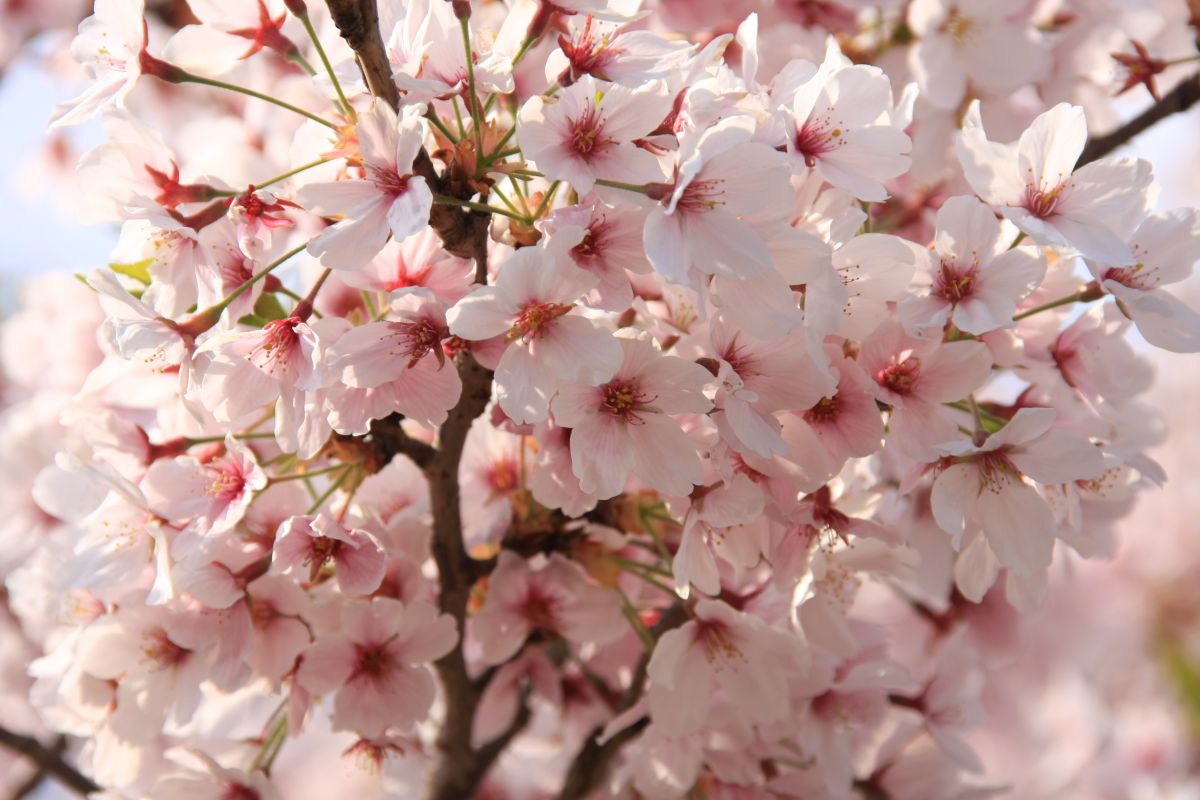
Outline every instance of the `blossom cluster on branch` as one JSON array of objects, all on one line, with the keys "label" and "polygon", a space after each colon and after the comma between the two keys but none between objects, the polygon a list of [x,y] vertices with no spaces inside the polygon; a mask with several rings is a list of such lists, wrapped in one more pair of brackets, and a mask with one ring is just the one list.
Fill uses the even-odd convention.
[{"label": "blossom cluster on branch", "polygon": [[1056,566],[1115,552],[1114,529],[1139,493],[1165,478],[1147,452],[1164,434],[1144,400],[1154,376],[1127,333],[1174,353],[1200,352],[1200,315],[1171,292],[1200,258],[1200,210],[1159,209],[1151,163],[1089,148],[1089,123],[1111,127],[1107,93],[1163,81],[1187,105],[1200,98],[1185,64],[1197,60],[1185,2],[1145,2],[1159,27],[1110,2],[632,0],[189,0],[190,24],[147,18],[143,0],[97,0],[69,48],[88,76],[83,93],[54,111],[54,130],[99,119],[108,139],[78,160],[81,215],[121,227],[108,267],[32,284],[26,310],[5,324],[6,438],[19,452],[0,562],[23,659],[29,657],[35,732],[70,736],[81,781],[117,798],[493,797],[974,799],[1002,794],[1021,778],[989,767],[987,736],[1020,738],[1030,721],[993,723],[984,696],[1004,684],[1019,615],[1036,613]]}]

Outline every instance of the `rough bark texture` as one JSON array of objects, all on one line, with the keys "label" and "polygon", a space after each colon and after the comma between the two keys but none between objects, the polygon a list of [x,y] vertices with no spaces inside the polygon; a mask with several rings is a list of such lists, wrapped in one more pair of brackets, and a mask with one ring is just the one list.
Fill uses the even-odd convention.
[{"label": "rough bark texture", "polygon": [[0,745],[24,755],[37,765],[39,776],[49,776],[81,795],[99,791],[100,787],[69,764],[63,757],[61,747],[54,748],[48,747],[35,738],[19,734],[0,726]]}]

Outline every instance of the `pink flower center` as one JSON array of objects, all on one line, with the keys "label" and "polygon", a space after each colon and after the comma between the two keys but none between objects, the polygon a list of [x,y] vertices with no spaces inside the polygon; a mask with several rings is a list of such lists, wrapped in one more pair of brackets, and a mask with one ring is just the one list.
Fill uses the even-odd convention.
[{"label": "pink flower center", "polygon": [[[275,377],[285,377],[290,368],[292,356],[298,352],[299,336],[295,330],[295,326],[301,323],[300,318],[295,316],[269,322],[264,326],[262,340],[249,352],[249,359],[260,369]],[[276,376],[277,371],[284,375]]]},{"label": "pink flower center", "polygon": [[311,538],[309,546],[304,559],[303,564],[309,568],[309,581],[315,583],[323,566],[335,558],[343,543],[339,540],[331,537],[316,536]]},{"label": "pink flower center", "polygon": [[552,632],[557,630],[557,608],[558,604],[555,598],[546,594],[535,587],[531,587],[522,607],[522,613],[525,619],[535,627]]},{"label": "pink flower center", "polygon": [[899,395],[906,396],[911,395],[920,376],[920,359],[914,356],[910,356],[902,361],[890,365],[878,371],[874,377],[878,384]]},{"label": "pink flower center", "polygon": [[492,463],[483,480],[492,490],[490,499],[495,499],[507,495],[518,487],[519,483],[518,465],[512,458],[498,458]]},{"label": "pink flower center", "polygon": [[393,170],[383,170],[369,167],[368,171],[371,179],[380,191],[394,198],[407,192],[409,181],[414,176],[410,174],[402,175]]},{"label": "pink flower center", "polygon": [[142,653],[156,671],[171,669],[180,665],[190,656],[191,651],[181,647],[170,640],[164,629],[158,628],[143,633]]},{"label": "pink flower center", "polygon": [[628,423],[639,423],[641,419],[637,412],[646,410],[649,399],[640,389],[636,382],[621,380],[614,380],[605,385],[602,390],[601,409],[606,412]]},{"label": "pink flower center", "polygon": [[604,122],[597,108],[590,107],[582,114],[576,118],[568,120],[568,146],[585,161],[590,161],[594,152],[601,151],[614,143],[612,139],[603,138],[603,130]]},{"label": "pink flower center", "polygon": [[391,322],[387,326],[397,341],[397,353],[409,358],[408,368],[412,368],[426,355],[433,351],[440,361],[444,361],[444,355],[440,345],[445,332],[429,320],[420,320],[413,322]]},{"label": "pink flower center", "polygon": [[370,681],[379,681],[389,673],[395,666],[395,661],[386,643],[372,646],[356,645],[357,662],[355,670],[350,679],[352,681],[359,678],[365,678]]},{"label": "pink flower center", "polygon": [[817,118],[812,118],[806,121],[796,132],[794,142],[795,151],[804,157],[805,163],[810,168],[815,166],[818,158],[831,151],[845,144],[842,128],[838,127],[829,128],[832,123],[828,116]]},{"label": "pink flower center", "polygon": [[216,500],[226,503],[231,503],[241,497],[246,483],[246,476],[238,464],[229,460],[221,459],[207,465],[206,469],[211,480],[207,488],[208,493]]},{"label": "pink flower center", "polygon": [[723,205],[724,201],[717,199],[724,194],[723,185],[725,181],[721,179],[693,180],[684,190],[677,204],[677,208],[689,213],[701,213],[713,211],[719,205]]},{"label": "pink flower center", "polygon": [[811,424],[823,424],[831,422],[837,418],[840,410],[840,400],[837,394],[831,397],[825,397],[818,401],[814,406],[803,413],[803,418]]},{"label": "pink flower center", "polygon": [[532,301],[523,308],[506,335],[506,340],[511,342],[517,339],[523,339],[527,341],[539,338],[547,333],[556,319],[566,314],[573,308],[573,304],[543,303]]},{"label": "pink flower center", "polygon": [[220,796],[220,800],[260,800],[260,794],[252,788],[239,783],[231,783],[226,786],[224,793]]},{"label": "pink flower center", "polygon": [[960,265],[956,262],[942,259],[939,271],[935,275],[931,293],[952,303],[957,303],[969,297],[973,294],[978,273],[978,262],[974,261],[967,266]]},{"label": "pink flower center", "polygon": [[746,660],[743,654],[738,648],[732,633],[726,625],[720,622],[708,620],[698,622],[696,633],[696,641],[703,645],[706,657],[710,664],[719,661],[727,661],[735,659]]},{"label": "pink flower center", "polygon": [[1022,206],[1038,219],[1049,219],[1056,215],[1056,208],[1062,200],[1068,185],[1064,180],[1051,190],[1046,190],[1032,184],[1027,185]]},{"label": "pink flower center", "polygon": [[1108,268],[1103,274],[1101,281],[1111,280],[1130,288],[1142,290],[1152,289],[1159,285],[1160,281],[1156,268],[1149,268],[1143,263],[1138,263],[1133,266]]}]

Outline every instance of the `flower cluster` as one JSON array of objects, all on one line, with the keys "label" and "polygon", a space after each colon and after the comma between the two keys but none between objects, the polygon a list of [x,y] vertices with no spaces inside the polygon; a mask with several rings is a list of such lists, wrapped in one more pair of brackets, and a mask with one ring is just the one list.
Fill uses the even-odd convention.
[{"label": "flower cluster", "polygon": [[[1106,122],[1093,55],[1126,13],[1105,3],[1065,0],[1058,11],[977,0],[859,3],[678,0],[407,0],[190,0],[192,25],[149,24],[141,0],[98,0],[70,47],[89,77],[85,92],[54,112],[56,130],[98,117],[108,137],[78,164],[88,219],[121,225],[111,264],[64,282],[34,284],[30,308],[4,328],[9,403],[2,430],[21,460],[5,467],[1,568],[30,667],[32,702],[47,728],[79,739],[81,772],[116,797],[730,798],[976,798],[1020,781],[988,760],[1035,723],[985,715],[986,691],[1005,686],[1016,620],[1042,606],[1057,565],[1114,552],[1114,529],[1138,493],[1164,477],[1147,452],[1163,435],[1143,400],[1153,374],[1125,333],[1172,352],[1200,352],[1200,315],[1171,293],[1200,257],[1200,211],[1159,209],[1151,164],[1090,149],[1084,107]],[[1085,770],[1064,757],[1068,773],[1020,796],[1055,797]],[[1176,778],[1130,768],[1110,786]],[[1179,61],[1155,58],[1151,76],[1169,82]],[[1155,54],[1179,49],[1165,23]],[[1147,3],[1178,17],[1184,3]]]}]

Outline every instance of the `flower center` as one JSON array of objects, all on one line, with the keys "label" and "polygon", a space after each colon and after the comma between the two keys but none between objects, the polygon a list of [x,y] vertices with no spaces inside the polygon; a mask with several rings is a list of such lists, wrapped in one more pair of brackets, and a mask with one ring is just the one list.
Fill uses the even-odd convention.
[{"label": "flower center", "polygon": [[367,646],[357,645],[357,667],[351,680],[360,677],[365,677],[370,680],[377,680],[385,676],[394,667],[394,659],[385,645]]},{"label": "flower center", "polygon": [[568,146],[585,161],[589,161],[595,151],[602,150],[615,142],[610,139],[603,138],[603,119],[599,114],[599,109],[590,106],[582,115],[568,121]]},{"label": "flower center", "polygon": [[935,277],[932,293],[952,303],[958,303],[972,295],[978,272],[978,261],[974,261],[970,265],[962,266],[953,261],[943,260]]},{"label": "flower center", "polygon": [[370,178],[378,189],[382,192],[393,197],[397,197],[407,192],[409,182],[413,175],[401,175],[391,170],[382,170],[368,167]]},{"label": "flower center", "polygon": [[249,358],[254,365],[274,377],[277,370],[285,374],[289,371],[291,357],[297,350],[300,338],[294,328],[301,322],[300,318],[294,316],[269,322],[264,326],[262,340],[249,352]]},{"label": "flower center", "polygon": [[920,361],[918,357],[911,356],[901,361],[890,365],[878,371],[874,377],[878,384],[899,395],[906,396],[912,394],[920,375]]},{"label": "flower center", "polygon": [[433,351],[440,361],[444,363],[444,354],[440,347],[444,332],[428,320],[420,320],[413,322],[388,322],[389,329],[397,340],[399,354],[409,358],[408,368],[412,368],[426,355]]},{"label": "flower center", "polygon": [[845,144],[841,127],[833,127],[829,116],[825,116],[817,118],[810,118],[796,131],[794,143],[795,150],[804,157],[805,163],[810,168],[814,167],[819,157]]},{"label": "flower center", "polygon": [[939,28],[938,31],[952,38],[960,44],[964,43],[975,23],[972,19],[961,14],[957,7],[952,6],[945,20]]},{"label": "flower center", "polygon": [[1057,207],[1062,199],[1067,188],[1067,184],[1064,180],[1049,191],[1032,184],[1027,185],[1022,206],[1038,219],[1048,219],[1055,216]]},{"label": "flower center", "polygon": [[517,339],[523,339],[527,341],[539,338],[547,333],[556,319],[566,314],[573,308],[573,304],[541,303],[532,300],[523,309],[514,322],[513,326],[506,335],[506,340],[511,342]]},{"label": "flower center", "polygon": [[1160,282],[1157,273],[1157,269],[1152,267],[1148,268],[1144,263],[1140,262],[1134,265],[1125,267],[1113,267],[1106,270],[1103,275],[1102,280],[1111,280],[1130,288],[1142,290],[1146,290],[1156,287]]},{"label": "flower center", "polygon": [[838,396],[836,395],[831,397],[824,397],[815,404],[814,406],[803,413],[803,418],[808,422],[818,424],[830,422],[837,417],[840,409],[840,402]]},{"label": "flower center", "polygon": [[222,459],[211,463],[206,467],[211,480],[207,488],[208,493],[215,499],[229,504],[241,496],[246,484],[246,477],[238,465],[233,462]]},{"label": "flower center", "polygon": [[174,668],[187,659],[191,652],[181,647],[170,640],[164,629],[156,628],[143,634],[142,652],[146,659],[150,661],[155,671],[159,671]]},{"label": "flower center", "polygon": [[601,409],[606,412],[628,423],[637,423],[641,421],[638,412],[646,409],[649,398],[642,392],[636,383],[622,380],[615,380],[603,386],[603,391]]}]

